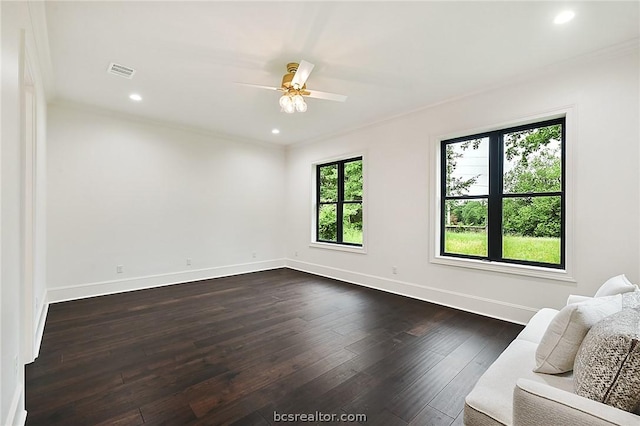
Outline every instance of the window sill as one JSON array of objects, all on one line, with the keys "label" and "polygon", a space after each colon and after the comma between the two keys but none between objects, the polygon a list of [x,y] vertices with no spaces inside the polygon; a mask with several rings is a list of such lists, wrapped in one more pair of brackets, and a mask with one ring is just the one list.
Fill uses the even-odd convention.
[{"label": "window sill", "polygon": [[311,242],[308,247],[315,248],[326,249],[353,253],[362,254],[366,254],[366,249],[363,247],[351,246],[338,244],[315,242]]},{"label": "window sill", "polygon": [[442,256],[436,256],[431,259],[432,263],[458,267],[477,269],[494,272],[512,274],[552,280],[561,281],[569,285],[577,282],[574,278],[569,275],[567,270],[556,269],[533,266],[503,263],[499,262],[494,262],[471,259],[454,258]]}]

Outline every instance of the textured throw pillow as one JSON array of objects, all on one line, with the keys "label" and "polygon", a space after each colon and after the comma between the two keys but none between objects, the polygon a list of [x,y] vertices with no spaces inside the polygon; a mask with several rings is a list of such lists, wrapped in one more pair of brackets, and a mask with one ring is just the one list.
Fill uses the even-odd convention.
[{"label": "textured throw pillow", "polygon": [[536,365],[533,371],[538,373],[557,374],[567,372],[573,369],[576,354],[582,341],[591,327],[606,317],[622,310],[622,295],[618,294],[614,296],[594,298],[584,302],[567,305],[553,318],[542,338],[535,353]]},{"label": "textured throw pillow", "polygon": [[601,402],[626,411],[638,410],[640,403],[640,309],[624,309],[623,311],[605,318],[590,330],[579,349],[574,368],[574,383],[576,394]]},{"label": "textured throw pillow", "polygon": [[636,290],[638,286],[636,286],[629,281],[624,274],[619,275],[609,279],[598,289],[594,296],[595,297],[601,297],[624,293]]}]

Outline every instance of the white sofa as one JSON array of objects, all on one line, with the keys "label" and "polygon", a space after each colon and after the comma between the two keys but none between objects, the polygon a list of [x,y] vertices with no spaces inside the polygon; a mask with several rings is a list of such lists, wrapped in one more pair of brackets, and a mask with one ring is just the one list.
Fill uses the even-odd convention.
[{"label": "white sofa", "polygon": [[640,426],[640,416],[574,394],[573,372],[556,375],[534,373],[536,349],[549,324],[558,312],[556,309],[545,308],[536,313],[525,328],[481,377],[470,394],[466,397],[464,411],[464,424],[485,426],[492,425],[612,425]]}]

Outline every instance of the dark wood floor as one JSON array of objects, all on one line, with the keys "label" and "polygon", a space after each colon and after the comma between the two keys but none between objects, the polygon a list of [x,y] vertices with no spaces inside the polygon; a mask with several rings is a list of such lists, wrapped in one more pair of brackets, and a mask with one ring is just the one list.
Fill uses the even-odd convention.
[{"label": "dark wood floor", "polygon": [[195,425],[275,425],[274,413],[367,414],[366,425],[439,425],[462,424],[463,399],[479,377],[522,328],[517,325],[295,271],[283,269],[55,304],[50,306],[40,356],[26,371],[27,425],[138,425],[142,424]]}]

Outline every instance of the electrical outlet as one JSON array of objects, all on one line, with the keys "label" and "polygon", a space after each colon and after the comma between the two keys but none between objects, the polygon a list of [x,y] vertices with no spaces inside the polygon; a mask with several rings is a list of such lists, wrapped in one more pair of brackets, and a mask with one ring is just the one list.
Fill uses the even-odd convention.
[{"label": "electrical outlet", "polygon": [[192,262],[192,259],[191,258],[187,258],[186,260],[186,264],[187,266],[191,266]]},{"label": "electrical outlet", "polygon": [[116,270],[117,273],[123,273],[124,268],[123,265],[117,265]]},{"label": "electrical outlet", "polygon": [[255,252],[253,252],[252,255],[253,258],[256,258],[257,257],[257,253]]},{"label": "electrical outlet", "polygon": [[295,257],[298,257],[298,251],[295,251],[294,254]]},{"label": "electrical outlet", "polygon": [[396,266],[392,266],[392,274],[397,274],[398,272],[397,273],[397,268]]}]

